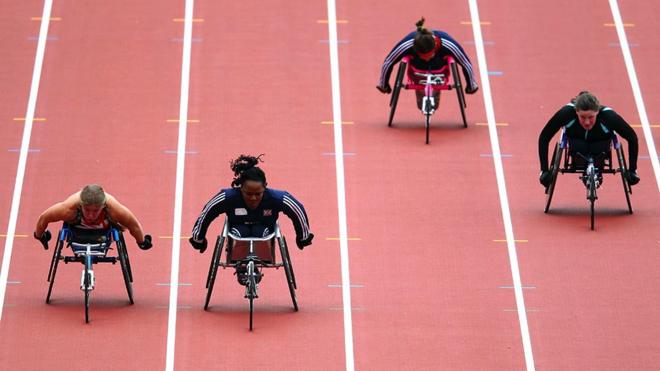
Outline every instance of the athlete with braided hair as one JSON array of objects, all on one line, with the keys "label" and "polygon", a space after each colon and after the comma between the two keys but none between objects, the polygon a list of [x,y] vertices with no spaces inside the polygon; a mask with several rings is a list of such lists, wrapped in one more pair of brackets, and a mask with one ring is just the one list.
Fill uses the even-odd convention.
[{"label": "athlete with braided hair", "polygon": [[[424,27],[425,20],[423,16],[416,24],[416,31],[405,36],[392,50],[386,57],[381,69],[380,77],[377,89],[384,94],[388,94],[392,91],[389,81],[393,66],[407,56],[412,56],[411,64],[414,68],[422,70],[438,70],[446,65],[445,57],[450,56],[461,66],[466,80],[465,93],[470,94],[476,93],[479,87],[470,61],[460,44],[445,32],[437,30],[430,30]],[[421,103],[424,95],[424,91],[416,91],[418,104],[421,110]],[[439,91],[435,91],[435,101],[439,102]]]},{"label": "athlete with braided hair", "polygon": [[207,202],[194,225],[189,243],[202,254],[207,248],[207,241],[206,236],[210,223],[222,214],[226,214],[231,233],[241,237],[262,237],[272,233],[280,212],[285,214],[292,220],[296,235],[296,244],[301,250],[306,246],[310,245],[314,236],[310,231],[308,219],[303,205],[287,192],[268,188],[265,174],[263,170],[257,166],[263,155],[257,156],[242,155],[231,162],[231,168],[235,175],[230,188],[222,189]]}]

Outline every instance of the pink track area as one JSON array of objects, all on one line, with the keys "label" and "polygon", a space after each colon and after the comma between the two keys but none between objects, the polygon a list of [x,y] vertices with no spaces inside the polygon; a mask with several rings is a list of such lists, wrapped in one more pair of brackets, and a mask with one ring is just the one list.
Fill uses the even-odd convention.
[{"label": "pink track area", "polygon": [[[522,370],[525,360],[489,135],[482,93],[467,96],[468,129],[463,128],[455,91],[443,91],[440,108],[431,119],[431,143],[424,145],[424,120],[411,91],[402,90],[393,127],[387,128],[388,98],[375,90],[382,60],[423,14],[429,27],[444,30],[462,44],[480,76],[468,1],[421,1],[409,4],[371,0],[337,2],[339,63],[352,309],[352,354],[345,354],[334,136],[326,2],[225,2],[197,0],[194,11],[181,240],[174,362],[174,370],[343,370],[348,367],[360,370]],[[172,249],[184,7],[184,1],[54,1],[49,32],[35,117],[47,119],[34,124],[27,163],[16,234],[11,262],[0,328],[0,370],[165,370]],[[544,195],[538,179],[537,135],[552,114],[581,90],[590,90],[633,125],[641,124],[615,31],[608,1],[507,2],[479,1],[488,68],[493,101],[499,136],[535,366],[539,370],[654,370],[660,362],[658,306],[660,202],[644,134],[636,125],[640,148],[638,172],[643,181],[632,189],[633,215],[628,215],[620,178],[606,175],[596,206],[596,231],[589,231],[589,207],[577,175],[560,175],[550,214],[543,214]],[[211,247],[201,256],[186,240],[202,207],[220,189],[231,185],[230,160],[241,154],[263,154],[269,187],[287,190],[305,204],[315,237],[313,246],[298,251],[291,222],[282,214],[280,222],[289,245],[298,284],[298,313],[293,311],[283,270],[266,270],[255,302],[254,331],[248,331],[248,302],[232,271],[220,269],[208,311],[203,310],[206,277],[216,236],[221,232],[223,217],[218,218],[206,234]],[[30,237],[40,212],[89,183],[98,183],[132,210],[154,239],[154,249],[145,252],[125,233],[134,274],[134,305],[129,305],[118,265],[97,266],[89,324],[85,324],[79,264],[60,264],[50,305],[45,304],[47,268],[52,254]],[[18,158],[23,124],[30,84],[38,33],[43,2],[0,0],[2,39],[0,157],[0,233],[6,233]],[[619,1],[626,30],[651,125],[660,125],[657,35],[654,1]],[[658,128],[651,129],[658,145]]]}]

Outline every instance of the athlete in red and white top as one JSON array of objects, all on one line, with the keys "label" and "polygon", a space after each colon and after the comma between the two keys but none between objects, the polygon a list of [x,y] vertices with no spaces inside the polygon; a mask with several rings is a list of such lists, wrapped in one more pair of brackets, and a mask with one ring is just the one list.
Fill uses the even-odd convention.
[{"label": "athlete in red and white top", "polygon": [[152,239],[150,235],[145,235],[139,222],[132,212],[109,194],[105,193],[101,186],[94,184],[86,185],[81,191],[75,193],[62,202],[58,202],[47,209],[39,216],[33,236],[47,249],[51,234],[47,229],[49,223],[63,221],[79,228],[94,229],[106,229],[113,225],[117,225],[123,229],[127,229],[134,238],[141,249],[146,250],[152,248]]}]

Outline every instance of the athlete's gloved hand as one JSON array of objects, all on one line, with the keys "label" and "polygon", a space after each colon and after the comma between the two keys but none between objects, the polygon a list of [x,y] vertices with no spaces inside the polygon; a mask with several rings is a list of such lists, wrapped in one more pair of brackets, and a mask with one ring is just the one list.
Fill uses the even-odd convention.
[{"label": "athlete's gloved hand", "polygon": [[40,241],[40,242],[43,246],[45,250],[48,250],[48,243],[51,239],[52,238],[51,233],[50,231],[46,229],[39,238],[38,236],[37,238],[36,232],[33,232],[33,237],[38,240]]},{"label": "athlete's gloved hand", "polygon": [[548,170],[544,171],[541,171],[540,177],[539,178],[539,182],[546,188],[550,185],[552,173]]},{"label": "athlete's gloved hand", "polygon": [[144,240],[142,243],[138,243],[138,247],[143,250],[147,250],[154,246],[152,244],[152,239],[151,235],[148,235],[148,234],[144,236]]},{"label": "athlete's gloved hand", "polygon": [[639,183],[640,179],[635,170],[628,170],[625,175],[627,181],[631,186],[636,184]]},{"label": "athlete's gloved hand", "polygon": [[384,86],[380,86],[380,85],[376,87],[381,93],[385,94],[389,94],[393,91],[392,90],[390,86],[389,83]]},{"label": "athlete's gloved hand", "polygon": [[314,234],[310,233],[306,239],[296,239],[296,243],[298,248],[301,250],[305,249],[303,248],[305,247],[312,244],[312,241],[314,237]]},{"label": "athlete's gloved hand", "polygon": [[465,89],[465,93],[468,94],[474,94],[479,90],[479,86],[477,86],[473,88],[471,86],[467,86]]},{"label": "athlete's gloved hand", "polygon": [[201,253],[204,253],[207,248],[208,243],[206,238],[200,241],[195,240],[192,236],[189,240],[189,242],[193,248],[197,250]]}]

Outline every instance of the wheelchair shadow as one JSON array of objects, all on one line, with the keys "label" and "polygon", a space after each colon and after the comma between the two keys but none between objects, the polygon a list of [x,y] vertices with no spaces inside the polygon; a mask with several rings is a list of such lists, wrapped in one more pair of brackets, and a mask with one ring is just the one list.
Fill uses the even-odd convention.
[{"label": "wheelchair shadow", "polygon": [[[590,216],[590,210],[586,206],[581,208],[553,208],[548,211],[546,215],[567,216],[579,216],[581,217],[586,216]],[[596,208],[595,211],[596,217],[617,217],[617,218],[622,216],[631,215],[626,208],[601,207],[603,208]]]},{"label": "wheelchair shadow", "polygon": [[[387,127],[387,122],[384,122],[384,127],[390,130],[394,130],[411,131],[415,130],[424,133],[425,131],[425,125],[422,117],[420,120],[414,121],[398,121],[393,123],[391,127]],[[466,129],[461,122],[448,120],[440,120],[436,121],[431,121],[430,126],[430,133],[433,133],[433,131],[463,131]],[[470,124],[468,123],[468,129]]]},{"label": "wheelchair shadow", "polygon": [[[93,293],[90,298],[90,305],[97,307],[113,308],[134,307],[135,305],[130,304],[128,298],[100,297],[95,297]],[[82,292],[79,296],[57,297],[51,297],[50,303],[46,304],[51,307],[68,308],[74,307],[77,309],[84,305],[84,298]]]}]

